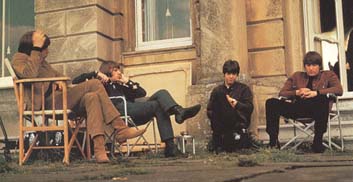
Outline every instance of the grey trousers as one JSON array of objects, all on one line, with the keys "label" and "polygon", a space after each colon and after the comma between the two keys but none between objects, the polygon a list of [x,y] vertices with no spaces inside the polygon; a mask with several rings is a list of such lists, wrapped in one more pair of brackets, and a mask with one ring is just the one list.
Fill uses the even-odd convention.
[{"label": "grey trousers", "polygon": [[[127,102],[127,113],[134,121],[137,126],[145,124],[149,121],[155,116],[157,120],[157,124],[160,135],[162,141],[165,141],[174,137],[173,129],[170,118],[170,113],[168,112],[172,107],[178,105],[167,90],[159,90],[150,97],[147,101],[139,102]],[[122,115],[124,115],[124,107],[122,102],[116,104],[116,108],[119,110]]]}]

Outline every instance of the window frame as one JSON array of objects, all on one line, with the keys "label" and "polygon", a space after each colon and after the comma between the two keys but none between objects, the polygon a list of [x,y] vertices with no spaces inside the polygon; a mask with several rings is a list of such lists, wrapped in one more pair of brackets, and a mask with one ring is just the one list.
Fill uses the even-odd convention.
[{"label": "window frame", "polygon": [[[135,0],[135,12],[136,32],[136,44],[135,49],[136,51],[145,50],[161,49],[168,48],[172,48],[192,45],[192,30],[191,13],[190,14],[189,23],[190,21],[190,37],[177,38],[171,39],[167,39],[151,41],[143,41],[143,33],[142,35],[143,26],[142,21],[143,23],[142,16],[142,0]],[[191,7],[190,6],[190,11],[191,11]]]},{"label": "window frame", "polygon": [[[318,12],[318,8],[319,0],[312,0],[308,1],[303,1],[303,12],[304,24],[305,46],[305,52],[312,51],[318,51],[317,41],[321,42],[325,41],[337,44],[338,50],[339,70],[345,70],[345,64],[346,60],[345,53],[345,45],[344,34],[343,19],[342,0],[334,0],[335,4],[336,24],[336,38],[333,39],[325,37],[322,33],[316,33],[319,32],[318,28],[320,15]],[[349,92],[347,86],[347,73],[344,71],[340,71],[340,79],[344,92],[343,97],[353,97],[353,91]]]}]

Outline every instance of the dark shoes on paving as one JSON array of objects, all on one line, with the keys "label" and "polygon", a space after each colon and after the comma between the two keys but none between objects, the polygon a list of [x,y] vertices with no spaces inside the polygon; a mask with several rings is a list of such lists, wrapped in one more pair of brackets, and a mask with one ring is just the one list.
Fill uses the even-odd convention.
[{"label": "dark shoes on paving", "polygon": [[313,143],[312,146],[312,151],[315,153],[323,153],[324,152],[326,148],[324,147],[322,143],[321,144]]},{"label": "dark shoes on paving", "polygon": [[273,148],[280,149],[281,147],[279,141],[277,137],[270,137],[270,139],[269,148]]},{"label": "dark shoes on paving", "polygon": [[174,143],[174,139],[172,138],[173,139],[169,139],[165,141],[166,146],[165,149],[164,154],[166,158],[173,157],[177,156],[176,155],[176,147]]},{"label": "dark shoes on paving", "polygon": [[172,113],[175,114],[175,119],[178,124],[182,124],[186,119],[194,117],[200,110],[201,106],[202,105],[198,104],[188,108],[184,108],[178,105],[172,108]]},{"label": "dark shoes on paving", "polygon": [[312,146],[312,151],[315,153],[322,153],[324,152],[326,148],[323,146],[323,142],[322,137],[323,139],[323,134],[317,134],[317,132],[314,136],[314,138]]}]

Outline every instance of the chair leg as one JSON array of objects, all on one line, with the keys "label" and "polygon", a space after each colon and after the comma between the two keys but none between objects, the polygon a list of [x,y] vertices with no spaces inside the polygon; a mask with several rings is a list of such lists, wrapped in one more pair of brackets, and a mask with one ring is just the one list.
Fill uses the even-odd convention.
[{"label": "chair leg", "polygon": [[33,151],[35,145],[36,145],[39,135],[38,133],[37,133],[33,141],[29,147],[29,148],[25,154],[24,153],[24,157],[21,162],[22,164],[26,162],[29,158],[31,154]]}]

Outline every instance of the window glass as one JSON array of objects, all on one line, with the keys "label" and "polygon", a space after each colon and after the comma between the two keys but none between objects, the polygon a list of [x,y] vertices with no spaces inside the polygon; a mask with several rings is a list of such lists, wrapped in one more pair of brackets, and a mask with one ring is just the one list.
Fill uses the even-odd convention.
[{"label": "window glass", "polygon": [[[343,63],[346,70],[346,82],[348,91],[353,91],[353,40],[350,35],[352,31],[353,19],[353,0],[342,0],[342,7],[338,7],[336,8],[334,0],[320,0],[320,18],[321,34],[330,39],[339,41],[337,30],[336,11],[341,11],[343,18],[338,20],[343,24],[344,40],[343,44],[344,44],[345,55],[346,61]],[[324,64],[324,68],[330,69],[334,71],[339,77],[341,76],[339,66],[340,63],[338,53],[338,44],[326,41],[322,41],[322,51]]]},{"label": "window glass", "polygon": [[[1,36],[0,34],[1,45],[0,43],[1,48],[0,50],[2,55],[1,59],[6,58],[11,59],[12,55],[17,52],[18,44],[20,37],[26,32],[34,29],[34,0],[0,0],[0,17],[1,21],[0,26]],[[2,60],[1,69],[1,76],[4,76],[6,72]],[[4,41],[2,37],[2,32],[6,33]],[[3,22],[5,22],[5,26],[3,28]],[[2,7],[5,2],[5,8]]]},{"label": "window glass", "polygon": [[177,43],[170,46],[175,46],[188,44],[189,46],[191,43],[191,32],[190,9],[190,0],[137,0],[137,15],[137,47],[143,47],[143,46],[151,48],[157,47],[158,48],[166,47],[170,47],[169,43]]}]

